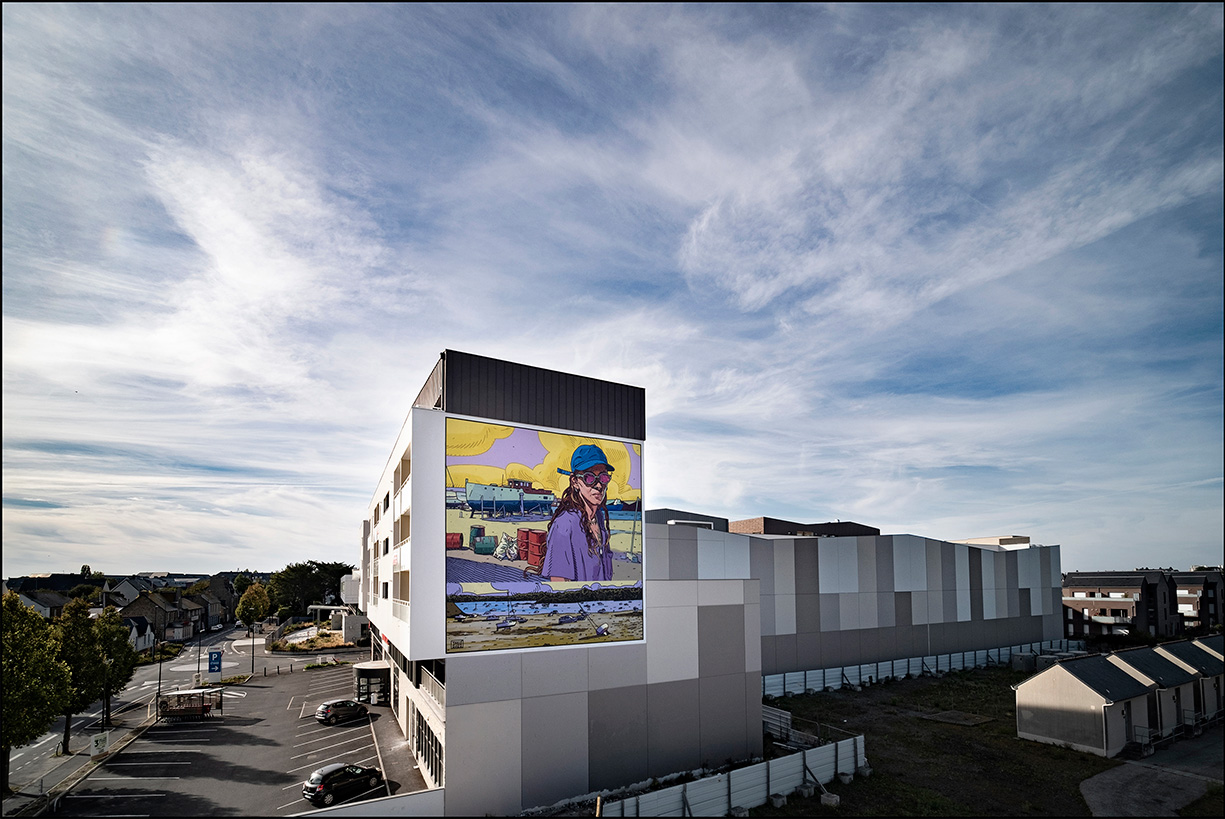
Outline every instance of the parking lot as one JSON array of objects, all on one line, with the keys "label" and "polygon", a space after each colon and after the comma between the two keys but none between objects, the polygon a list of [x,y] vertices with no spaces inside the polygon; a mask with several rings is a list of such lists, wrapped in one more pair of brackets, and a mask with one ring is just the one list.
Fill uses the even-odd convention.
[{"label": "parking lot", "polygon": [[[349,665],[253,679],[249,684],[226,690],[223,715],[203,720],[156,724],[126,748],[105,761],[88,778],[61,799],[59,813],[67,815],[289,815],[313,808],[301,795],[302,783],[313,770],[335,761],[386,769],[380,758],[373,722],[394,719],[387,708],[372,708],[370,715],[327,727],[314,719],[314,710],[323,700],[352,697],[354,673]],[[386,784],[343,800],[347,802],[384,796],[390,792],[407,792],[417,785],[393,780],[391,789]]]}]

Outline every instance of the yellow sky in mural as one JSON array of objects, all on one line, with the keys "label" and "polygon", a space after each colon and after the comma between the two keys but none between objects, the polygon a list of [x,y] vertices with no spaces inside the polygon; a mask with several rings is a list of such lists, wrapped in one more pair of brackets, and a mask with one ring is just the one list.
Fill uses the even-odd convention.
[{"label": "yellow sky in mural", "polygon": [[[569,476],[558,473],[558,468],[568,469],[573,451],[583,444],[593,444],[600,447],[613,470],[607,493],[609,499],[630,502],[638,500],[641,495],[639,488],[623,487],[617,476],[630,476],[631,458],[626,444],[609,440],[539,431],[538,436],[547,453],[542,463],[532,466],[512,462],[504,469],[492,466],[468,464],[448,465],[446,482],[451,486],[463,486],[466,481],[491,484],[504,484],[507,479],[530,481],[534,487],[547,489],[560,496],[568,485]],[[497,440],[508,437],[514,431],[513,427],[448,418],[446,450],[448,455],[477,456],[487,451]],[[632,444],[637,455],[642,456],[639,444]]]}]

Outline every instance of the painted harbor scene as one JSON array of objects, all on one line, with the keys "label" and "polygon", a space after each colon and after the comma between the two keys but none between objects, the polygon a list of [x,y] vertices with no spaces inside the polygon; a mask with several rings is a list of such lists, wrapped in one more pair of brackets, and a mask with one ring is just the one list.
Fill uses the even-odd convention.
[{"label": "painted harbor scene", "polygon": [[446,500],[446,637],[448,653],[639,640],[643,637],[642,598],[643,535],[641,501],[641,445],[448,418]]}]

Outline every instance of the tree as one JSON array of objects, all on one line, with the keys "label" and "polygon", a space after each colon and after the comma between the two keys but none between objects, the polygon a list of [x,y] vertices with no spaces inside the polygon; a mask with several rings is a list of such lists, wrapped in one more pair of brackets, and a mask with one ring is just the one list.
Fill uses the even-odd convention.
[{"label": "tree", "polygon": [[338,604],[341,598],[341,578],[354,572],[354,565],[342,562],[326,562],[308,561],[314,567],[319,578],[322,594],[320,601],[326,603],[329,599]]},{"label": "tree", "polygon": [[94,622],[94,628],[105,665],[103,685],[104,707],[103,725],[107,727],[111,726],[111,698],[121,692],[132,678],[139,656],[129,639],[130,628],[124,624],[121,616],[115,606],[108,606]]},{"label": "tree", "polygon": [[280,571],[272,574],[270,582],[273,600],[278,607],[290,609],[291,614],[305,614],[307,606],[321,599],[323,589],[321,579],[314,566],[309,562],[290,564]]},{"label": "tree", "polygon": [[189,587],[184,592],[185,595],[196,595],[206,593],[210,588],[210,582],[207,578],[196,582]]},{"label": "tree", "polygon": [[235,577],[233,584],[234,593],[240,598],[252,584],[253,582],[251,578],[244,574],[240,574]]},{"label": "tree", "polygon": [[71,598],[84,598],[93,601],[99,597],[100,593],[100,587],[90,583],[82,583],[75,586],[69,591],[67,596]]},{"label": "tree", "polygon": [[58,644],[54,630],[37,612],[21,603],[15,591],[3,595],[1,620],[3,653],[0,660],[3,666],[2,710],[3,719],[0,723],[0,742],[3,752],[3,794],[9,794],[9,760],[11,749],[31,742],[47,730],[61,711],[69,678],[67,666],[59,659]]},{"label": "tree", "polygon": [[274,601],[278,606],[290,609],[290,614],[297,615],[305,614],[308,606],[317,603],[323,603],[330,598],[340,599],[340,578],[354,571],[353,565],[341,562],[327,563],[315,561],[287,565],[283,570],[273,573],[271,580]]},{"label": "tree", "polygon": [[90,577],[92,574],[91,566],[88,564],[82,564],[80,571],[80,575],[83,577]]},{"label": "tree", "polygon": [[265,617],[270,607],[269,597],[262,584],[253,583],[245,591],[236,608],[236,616],[247,625],[249,629],[259,620]]},{"label": "tree", "polygon": [[68,668],[69,680],[65,690],[66,696],[62,709],[64,717],[64,735],[62,747],[64,753],[69,753],[72,717],[82,712],[102,696],[105,676],[105,665],[92,620],[89,615],[89,602],[83,599],[76,599],[67,604],[53,626],[59,637],[59,657]]}]

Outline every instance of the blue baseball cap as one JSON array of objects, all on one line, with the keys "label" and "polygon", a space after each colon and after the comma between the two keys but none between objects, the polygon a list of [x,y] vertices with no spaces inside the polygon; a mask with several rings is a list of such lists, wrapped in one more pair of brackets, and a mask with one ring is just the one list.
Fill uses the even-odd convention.
[{"label": "blue baseball cap", "polygon": [[569,471],[558,468],[557,473],[569,475],[586,470],[598,464],[604,464],[610,473],[616,470],[608,462],[604,453],[600,447],[588,444],[579,446],[572,455]]}]

